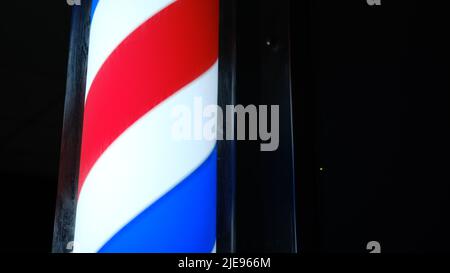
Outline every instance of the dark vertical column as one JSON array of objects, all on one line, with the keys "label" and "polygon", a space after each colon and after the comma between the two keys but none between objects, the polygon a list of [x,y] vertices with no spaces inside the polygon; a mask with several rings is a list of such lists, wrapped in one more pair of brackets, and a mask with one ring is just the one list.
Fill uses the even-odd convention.
[{"label": "dark vertical column", "polygon": [[[217,226],[217,253],[232,253],[236,251],[235,207],[236,185],[236,168],[235,164],[236,160],[236,142],[231,141],[218,141],[218,167]],[[236,102],[235,90],[236,86],[236,0],[222,0],[220,3],[220,39],[219,62],[219,106],[225,110],[227,105],[234,105]],[[222,125],[226,128],[226,122]]]},{"label": "dark vertical column", "polygon": [[72,14],[72,23],[70,47],[64,116],[62,137],[60,166],[54,227],[53,251],[58,253],[71,252],[70,245],[68,250],[68,244],[73,241],[76,206],[76,199],[81,141],[84,99],[86,82],[88,46],[90,19],[90,7],[91,1],[83,1],[81,6],[74,6]]},{"label": "dark vertical column", "polygon": [[237,31],[238,35],[237,52],[237,103],[245,105],[278,105],[280,110],[280,118],[279,122],[280,133],[278,150],[270,152],[261,152],[260,142],[242,141],[238,143],[237,150],[237,248],[238,252],[261,252],[292,253],[297,251],[294,164],[294,150],[292,124],[290,53],[290,4],[288,0],[275,1],[263,0],[256,1],[239,1],[238,6],[238,12]]}]

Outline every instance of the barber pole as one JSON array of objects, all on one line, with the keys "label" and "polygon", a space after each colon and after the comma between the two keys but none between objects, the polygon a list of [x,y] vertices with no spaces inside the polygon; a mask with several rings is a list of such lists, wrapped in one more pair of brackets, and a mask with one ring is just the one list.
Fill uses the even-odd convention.
[{"label": "barber pole", "polygon": [[172,135],[173,109],[180,105],[194,106],[195,98],[202,98],[204,105],[216,105],[218,93],[218,0],[101,0],[92,2],[91,23],[82,138],[75,227],[74,252],[206,253],[215,251],[216,233],[216,141],[202,140],[191,140],[175,141]]}]

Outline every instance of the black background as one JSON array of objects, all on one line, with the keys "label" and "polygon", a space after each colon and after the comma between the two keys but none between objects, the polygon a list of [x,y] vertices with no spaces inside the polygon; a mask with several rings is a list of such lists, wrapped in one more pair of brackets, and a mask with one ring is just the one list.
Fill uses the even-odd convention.
[{"label": "black background", "polygon": [[0,212],[1,216],[0,225],[0,251],[31,251],[50,252],[58,171],[59,153],[66,80],[70,22],[70,9],[65,1],[4,1],[0,6],[0,55],[0,95],[0,181],[1,185]]},{"label": "black background", "polygon": [[380,241],[383,252],[429,252],[448,251],[450,223],[449,219],[450,205],[449,167],[450,135],[450,60],[448,35],[450,23],[447,3],[434,1],[382,1],[382,6],[368,6],[365,0],[346,1],[293,1],[293,24],[294,86],[297,123],[297,143],[298,174],[300,244],[310,251],[331,252],[364,252],[368,241]]},{"label": "black background", "polygon": [[[369,7],[364,0],[338,1],[291,1],[293,74],[296,150],[299,249],[309,252],[365,252],[366,242],[374,240],[380,241],[385,252],[423,252],[446,251],[450,241],[449,145],[450,134],[449,59],[448,27],[450,23],[449,10],[442,2],[397,0],[391,1],[384,0],[381,7]],[[0,7],[1,67],[0,149],[1,215],[0,230],[1,238],[0,251],[50,251],[52,234],[66,78],[70,23],[70,9],[64,1],[4,1]],[[248,19],[242,12],[239,20],[242,52],[251,52],[254,23],[250,5],[258,6],[258,1],[247,1]],[[262,65],[257,55],[251,55],[240,69],[249,79],[243,86],[255,88],[260,80],[254,64]],[[252,196],[248,193],[248,203],[252,202]]]}]

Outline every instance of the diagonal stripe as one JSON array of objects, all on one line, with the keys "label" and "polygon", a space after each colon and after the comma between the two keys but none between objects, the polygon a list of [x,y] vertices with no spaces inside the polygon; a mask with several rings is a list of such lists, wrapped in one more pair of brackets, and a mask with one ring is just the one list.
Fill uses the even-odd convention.
[{"label": "diagonal stripe", "polygon": [[[202,98],[203,105],[217,105],[218,65],[217,61],[208,71],[167,99],[137,121],[115,140],[105,151],[97,161],[90,172],[80,193],[77,205],[75,239],[77,252],[96,252],[115,234],[144,210],[163,196],[194,171],[208,158],[215,146],[215,141],[181,140],[174,139],[172,132],[174,123],[179,120],[185,122],[173,111],[178,107],[183,106],[193,110],[195,106],[195,98]],[[204,118],[202,122],[208,122],[210,118]]]},{"label": "diagonal stripe", "polygon": [[176,187],[144,211],[115,235],[100,249],[99,253],[209,253],[213,250],[216,238],[216,170],[217,152],[215,149],[207,160],[194,172]]},{"label": "diagonal stripe", "polygon": [[98,2],[92,17],[90,31],[88,67],[86,82],[86,97],[89,92],[92,82],[103,64],[113,51],[136,29],[150,18],[174,2],[176,0],[103,0]]},{"label": "diagonal stripe", "polygon": [[142,25],[123,42],[111,55],[98,73],[92,85],[86,101],[84,119],[82,148],[80,166],[79,191],[82,187],[86,177],[96,161],[105,150],[116,138],[141,117],[165,99],[199,76],[215,63],[218,55],[218,0],[179,0],[157,14]]},{"label": "diagonal stripe", "polygon": [[92,0],[91,9],[91,18],[93,18],[96,8],[98,4],[99,0]]}]

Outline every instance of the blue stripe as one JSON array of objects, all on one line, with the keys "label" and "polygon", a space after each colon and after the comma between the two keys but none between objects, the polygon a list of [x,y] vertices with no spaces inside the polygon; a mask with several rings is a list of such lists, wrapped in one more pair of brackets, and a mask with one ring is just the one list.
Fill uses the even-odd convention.
[{"label": "blue stripe", "polygon": [[100,253],[210,253],[213,249],[216,238],[216,192],[217,148],[206,161],[193,173],[172,190],[144,211],[121,230],[101,248]]},{"label": "blue stripe", "polygon": [[92,0],[91,9],[91,18],[93,18],[96,8],[98,4],[99,0]]}]

